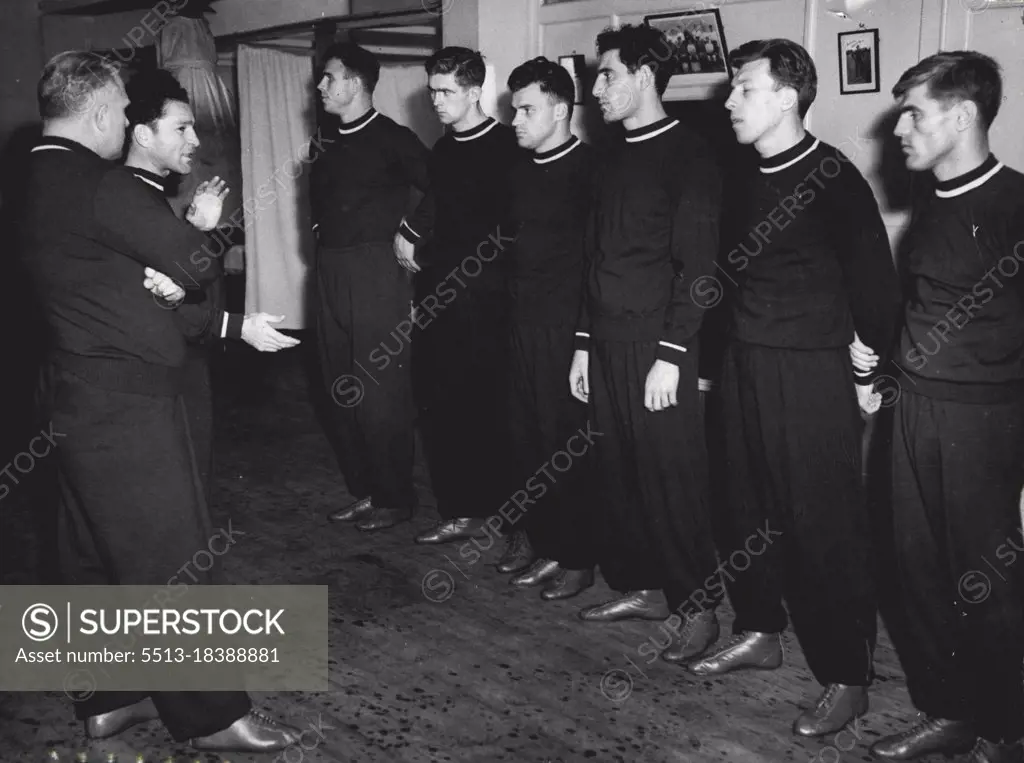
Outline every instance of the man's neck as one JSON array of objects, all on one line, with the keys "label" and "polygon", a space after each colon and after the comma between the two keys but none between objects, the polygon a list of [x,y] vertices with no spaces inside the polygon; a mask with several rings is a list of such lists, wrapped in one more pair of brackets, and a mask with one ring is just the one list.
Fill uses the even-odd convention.
[{"label": "man's neck", "polygon": [[535,153],[541,154],[555,149],[569,141],[572,135],[567,124],[563,127],[558,129],[546,140],[535,149]]},{"label": "man's neck", "polygon": [[126,167],[144,170],[164,178],[169,174],[169,170],[158,168],[144,152],[138,150],[133,146],[129,151],[125,163]]},{"label": "man's neck", "polygon": [[933,173],[936,179],[940,182],[951,180],[975,170],[987,160],[990,154],[990,148],[988,139],[985,135],[981,140],[969,142],[957,147],[933,168]]},{"label": "man's neck", "polygon": [[771,131],[755,142],[755,148],[762,158],[769,158],[785,152],[800,143],[806,137],[806,132],[801,121],[794,119],[787,119],[782,122]]},{"label": "man's neck", "polygon": [[623,120],[623,125],[627,131],[637,130],[663,120],[667,118],[667,114],[659,97],[648,103],[642,104],[635,114]]},{"label": "man's neck", "polygon": [[81,126],[73,123],[63,122],[51,122],[43,125],[42,134],[43,137],[57,137],[72,141],[81,145],[99,155],[100,153],[94,143],[90,140],[90,136],[86,132]]},{"label": "man's neck", "polygon": [[339,119],[344,123],[348,124],[356,121],[367,114],[373,107],[372,98],[362,98],[353,101],[348,107],[338,114]]},{"label": "man's neck", "polygon": [[478,103],[460,120],[452,124],[452,128],[457,132],[465,132],[478,126],[489,118],[484,114]]}]

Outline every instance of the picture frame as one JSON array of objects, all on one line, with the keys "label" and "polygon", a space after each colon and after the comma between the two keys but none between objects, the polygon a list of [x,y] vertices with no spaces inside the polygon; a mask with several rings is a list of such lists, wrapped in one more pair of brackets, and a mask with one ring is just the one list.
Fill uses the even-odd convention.
[{"label": "picture frame", "polygon": [[668,99],[706,98],[721,84],[730,82],[733,75],[728,59],[728,48],[720,13],[717,8],[700,9],[652,14],[644,17],[643,24],[664,32],[671,50],[651,52],[659,62],[672,66],[673,73],[664,97]]},{"label": "picture frame", "polygon": [[559,65],[566,69],[569,73],[573,80],[575,88],[575,95],[574,104],[579,105],[584,103],[583,73],[586,67],[584,55],[574,53],[572,54],[559,56],[558,61]]},{"label": "picture frame", "polygon": [[878,28],[844,32],[838,34],[839,78],[840,91],[841,95],[880,92],[879,32]]}]

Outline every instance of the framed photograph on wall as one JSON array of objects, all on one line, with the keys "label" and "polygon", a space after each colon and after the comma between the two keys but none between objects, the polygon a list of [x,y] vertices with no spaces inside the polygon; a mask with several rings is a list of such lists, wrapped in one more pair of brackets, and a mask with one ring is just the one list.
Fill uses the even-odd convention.
[{"label": "framed photograph on wall", "polygon": [[880,91],[879,40],[879,29],[872,29],[839,33],[838,44],[840,83],[840,94],[872,93]]},{"label": "framed photograph on wall", "polygon": [[583,73],[585,69],[585,56],[581,54],[575,54],[559,56],[558,63],[568,71],[573,80],[575,87],[575,95],[574,104],[584,104]]},{"label": "framed photograph on wall", "polygon": [[[654,57],[672,67],[673,71],[665,97],[669,99],[676,97],[702,97],[716,85],[730,81],[733,74],[728,62],[728,50],[719,9],[700,10],[663,13],[644,16],[644,23],[663,32],[668,40],[669,50],[661,52],[653,51]],[[703,94],[695,96],[682,93],[695,87]]]}]

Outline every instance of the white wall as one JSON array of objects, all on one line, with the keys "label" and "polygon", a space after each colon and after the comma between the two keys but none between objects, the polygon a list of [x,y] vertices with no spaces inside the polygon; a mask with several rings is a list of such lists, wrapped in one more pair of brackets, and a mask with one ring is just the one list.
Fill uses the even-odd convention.
[{"label": "white wall", "polygon": [[[875,0],[847,21],[834,16],[832,0],[807,0],[812,52],[819,72],[819,95],[809,117],[809,128],[819,137],[834,145],[841,145],[873,186],[891,238],[895,242],[907,221],[907,198],[911,176],[904,170],[891,132],[894,101],[890,92],[902,73],[920,60],[941,50],[976,49],[991,55],[1002,64],[1006,99],[992,133],[994,153],[1010,165],[1024,170],[1024,141],[1020,140],[1019,126],[1024,120],[1024,0],[988,0],[985,4],[931,0]],[[880,93],[839,95],[837,33],[860,28],[879,28]]]}]

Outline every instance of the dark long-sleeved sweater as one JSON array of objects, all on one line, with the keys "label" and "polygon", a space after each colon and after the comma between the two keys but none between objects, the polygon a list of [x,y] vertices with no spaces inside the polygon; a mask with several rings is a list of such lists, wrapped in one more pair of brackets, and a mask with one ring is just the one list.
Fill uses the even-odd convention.
[{"label": "dark long-sleeved sweater", "polygon": [[[178,326],[188,341],[197,344],[204,344],[219,338],[240,339],[244,315],[228,313],[223,309],[222,291],[216,281],[199,290],[192,290],[186,294],[187,299],[176,306],[167,305],[168,309],[172,309]],[[140,192],[150,194],[167,201],[165,178],[142,169],[131,166],[130,171],[140,183]],[[223,272],[221,256],[212,254],[213,247],[203,249],[204,258],[198,261],[213,269],[215,279],[219,279]]]},{"label": "dark long-sleeved sweater", "polygon": [[934,194],[915,208],[906,241],[904,325],[900,335],[899,353],[895,360],[910,376],[905,387],[916,393],[947,400],[984,403],[1020,399],[1024,394],[1024,175],[1003,165],[992,155],[979,168],[936,186]]},{"label": "dark long-sleeved sweater", "polygon": [[215,275],[200,263],[206,235],[176,217],[164,199],[140,191],[139,182],[125,167],[115,166],[74,141],[44,136],[34,148],[27,181],[25,214],[21,238],[23,253],[51,327],[56,351],[73,358],[90,359],[95,376],[113,384],[136,379],[144,390],[147,379],[167,382],[167,374],[146,367],[179,368],[185,359],[185,339],[171,311],[161,307],[141,284],[142,267],[148,266],[180,280],[187,289],[200,288]]},{"label": "dark long-sleeved sweater", "polygon": [[314,216],[320,245],[329,248],[343,248],[368,243],[391,242],[399,223],[410,207],[411,188],[426,192],[428,150],[412,131],[371,108],[365,115],[351,123],[343,123],[325,144],[325,149],[312,166],[311,185]]},{"label": "dark long-sleeved sweater", "polygon": [[521,154],[512,130],[490,117],[476,127],[462,132],[450,132],[438,140],[431,152],[428,163],[429,190],[417,209],[403,221],[400,230],[407,240],[414,243],[430,238],[429,250],[416,254],[424,270],[442,274],[460,265],[466,257],[479,257],[484,266],[481,273],[469,282],[468,290],[504,291],[507,269],[501,248],[512,238],[509,197],[510,171]]},{"label": "dark long-sleeved sweater", "polygon": [[898,323],[899,286],[887,235],[872,190],[855,166],[840,151],[808,134],[800,143],[779,155],[761,159],[757,172],[752,171],[735,239],[724,258],[722,278],[736,285],[731,300],[731,335],[740,341],[769,347],[807,350],[847,347],[857,333],[862,341],[884,357],[873,373],[856,375],[857,383],[868,384],[883,371]]},{"label": "dark long-sleeved sweater", "polygon": [[549,151],[522,157],[513,170],[511,185],[511,215],[516,241],[510,248],[511,266],[509,285],[514,320],[524,324],[573,327],[579,313],[583,272],[583,235],[589,211],[594,165],[593,150],[574,136],[564,144]]},{"label": "dark long-sleeved sweater", "polygon": [[586,232],[587,272],[587,293],[577,329],[577,349],[588,349],[590,339],[617,339],[659,342],[657,358],[678,363],[696,339],[706,307],[700,303],[700,293],[714,269],[718,249],[722,178],[711,149],[704,139],[675,120],[668,118],[645,127],[625,132],[625,142],[611,150],[599,165],[595,187],[596,194]]}]

